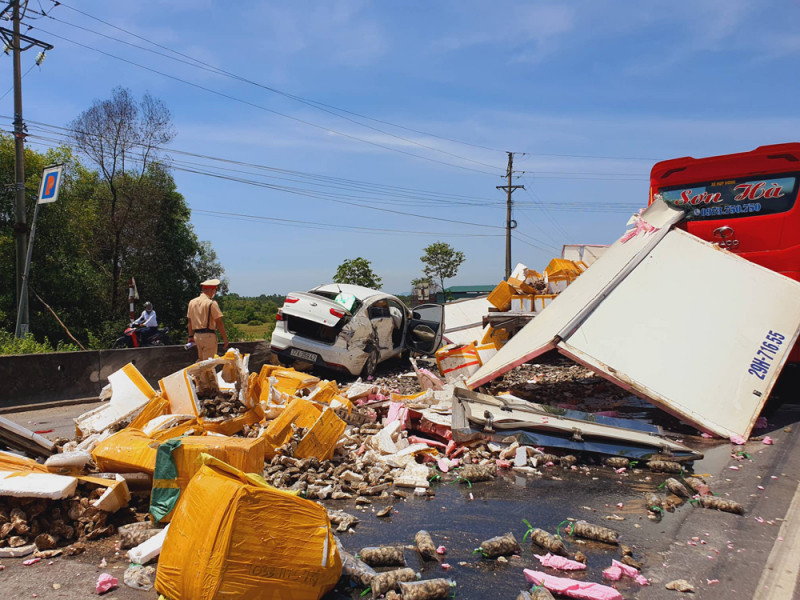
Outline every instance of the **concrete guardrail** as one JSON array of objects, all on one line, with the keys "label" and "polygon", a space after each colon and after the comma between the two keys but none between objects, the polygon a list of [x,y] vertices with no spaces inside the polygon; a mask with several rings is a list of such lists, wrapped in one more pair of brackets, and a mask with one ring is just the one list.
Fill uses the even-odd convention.
[{"label": "concrete guardrail", "polygon": [[[131,362],[154,387],[158,390],[158,380],[197,361],[197,347],[187,350],[182,346],[165,346],[130,349],[70,352],[43,354],[0,356],[0,411],[5,412],[17,408],[45,406],[55,403],[77,402],[81,400],[97,398],[109,375]],[[270,358],[269,341],[231,343],[243,354],[250,354],[249,365],[251,372],[258,371]]]}]

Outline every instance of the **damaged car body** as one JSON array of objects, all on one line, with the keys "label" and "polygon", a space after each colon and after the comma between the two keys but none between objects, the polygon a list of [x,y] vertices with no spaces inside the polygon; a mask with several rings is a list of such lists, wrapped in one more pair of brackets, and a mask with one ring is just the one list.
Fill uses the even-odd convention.
[{"label": "damaged car body", "polygon": [[379,363],[400,355],[407,351],[424,354],[432,353],[440,346],[443,332],[443,308],[439,305],[423,305],[411,310],[395,296],[364,287],[345,284],[327,284],[315,288],[308,292],[291,292],[276,316],[276,326],[271,339],[271,350],[284,362],[301,360],[317,366],[346,371],[353,375],[372,375]]}]

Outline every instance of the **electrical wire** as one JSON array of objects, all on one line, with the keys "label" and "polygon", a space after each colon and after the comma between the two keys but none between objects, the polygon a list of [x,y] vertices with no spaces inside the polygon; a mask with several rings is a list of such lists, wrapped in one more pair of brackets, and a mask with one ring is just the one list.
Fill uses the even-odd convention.
[{"label": "electrical wire", "polygon": [[392,152],[454,168],[470,171],[492,176],[498,176],[497,172],[491,172],[428,157],[417,154],[366,139],[305,120],[232,95],[208,87],[170,74],[71,39],[66,37],[46,30],[39,27],[39,31],[45,34],[125,63],[181,83],[227,99],[288,119],[319,130],[373,146]]}]

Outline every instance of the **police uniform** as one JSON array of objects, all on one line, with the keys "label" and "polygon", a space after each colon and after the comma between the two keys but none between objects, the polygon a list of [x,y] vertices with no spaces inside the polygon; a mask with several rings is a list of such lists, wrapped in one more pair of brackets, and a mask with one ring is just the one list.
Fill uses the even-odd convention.
[{"label": "police uniform", "polygon": [[[215,356],[217,348],[216,320],[223,316],[217,302],[202,292],[198,296],[190,301],[187,310],[187,315],[198,351],[198,360],[204,360]],[[200,285],[215,287],[219,285],[219,279],[206,280]]]}]

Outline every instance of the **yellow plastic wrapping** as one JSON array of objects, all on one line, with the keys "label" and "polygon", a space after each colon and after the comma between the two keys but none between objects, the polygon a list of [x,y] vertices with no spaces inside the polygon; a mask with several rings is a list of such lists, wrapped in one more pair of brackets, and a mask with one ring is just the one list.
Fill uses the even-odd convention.
[{"label": "yellow plastic wrapping", "polygon": [[508,311],[511,303],[511,298],[514,293],[513,289],[507,282],[503,281],[496,286],[496,288],[488,295],[487,300],[500,311]]},{"label": "yellow plastic wrapping", "polygon": [[48,468],[32,459],[16,455],[6,452],[0,451],[0,471],[16,471],[31,472],[46,473],[51,472]]},{"label": "yellow plastic wrapping", "polygon": [[493,343],[498,350],[511,338],[509,332],[503,328],[495,328],[490,325],[486,325],[484,329],[481,344]]},{"label": "yellow plastic wrapping", "polygon": [[136,429],[143,429],[149,421],[156,418],[170,413],[170,403],[168,399],[161,394],[157,394],[142,410],[136,418],[130,423],[129,427]]},{"label": "yellow plastic wrapping", "polygon": [[274,386],[280,391],[290,395],[295,395],[301,389],[311,387],[317,384],[320,380],[316,377],[310,375],[290,368],[281,368],[273,370],[270,376],[277,379],[277,384]]},{"label": "yellow plastic wrapping", "polygon": [[157,448],[160,442],[150,438],[140,430],[129,427],[107,438],[99,443],[92,452],[93,458],[100,471],[123,473],[138,472],[147,473],[152,476],[155,466]]},{"label": "yellow plastic wrapping", "polygon": [[281,414],[270,422],[263,436],[266,442],[266,458],[271,459],[275,454],[274,450],[290,440],[292,433],[292,423],[300,427],[309,428],[314,425],[321,412],[319,407],[303,399],[295,397],[281,413]]},{"label": "yellow plastic wrapping", "polygon": [[200,467],[199,457],[203,454],[207,454],[223,461],[247,473],[262,473],[264,467],[265,443],[263,438],[234,438],[215,436],[191,436],[183,438],[181,445],[173,454],[178,472],[178,482],[181,489],[185,489],[189,481]]},{"label": "yellow plastic wrapping", "polygon": [[155,585],[157,591],[170,600],[207,600],[229,598],[240,600],[317,600],[334,587],[341,574],[341,561],[326,511],[323,506],[269,486],[260,478],[251,476],[213,459],[208,459],[190,482],[177,506],[161,552]]},{"label": "yellow plastic wrapping", "polygon": [[252,425],[262,420],[264,416],[263,410],[259,405],[233,418],[228,418],[218,421],[211,421],[207,419],[202,419],[202,426],[208,431],[225,435],[230,436],[235,434],[242,430],[245,425]]},{"label": "yellow plastic wrapping", "polygon": [[299,443],[293,454],[297,458],[306,458],[315,457],[321,460],[327,460],[332,457],[337,443],[346,427],[346,423],[336,415],[332,409],[325,409]]}]

